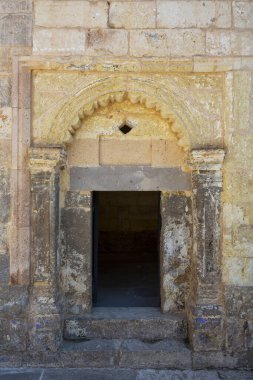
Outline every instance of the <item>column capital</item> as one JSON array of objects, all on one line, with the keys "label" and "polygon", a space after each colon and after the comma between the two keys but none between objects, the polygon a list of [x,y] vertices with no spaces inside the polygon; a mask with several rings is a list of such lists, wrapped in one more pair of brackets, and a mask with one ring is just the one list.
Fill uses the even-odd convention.
[{"label": "column capital", "polygon": [[225,151],[222,149],[195,149],[197,150],[192,150],[189,155],[188,163],[191,169],[195,171],[220,171],[222,168],[225,155]]},{"label": "column capital", "polygon": [[29,150],[29,166],[31,171],[51,171],[55,168],[57,167],[64,166],[66,161],[66,153],[63,147],[59,146],[60,147],[50,147],[46,146],[48,147],[31,147]]}]

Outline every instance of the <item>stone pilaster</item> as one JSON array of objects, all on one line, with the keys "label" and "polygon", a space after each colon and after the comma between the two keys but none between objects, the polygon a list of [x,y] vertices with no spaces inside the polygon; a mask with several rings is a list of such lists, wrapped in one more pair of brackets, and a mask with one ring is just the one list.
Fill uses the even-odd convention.
[{"label": "stone pilaster", "polygon": [[187,306],[189,326],[189,335],[192,346],[195,351],[206,351],[219,350],[222,348],[224,340],[223,329],[223,309],[221,275],[221,241],[222,235],[221,230],[222,222],[221,218],[222,207],[221,203],[222,183],[222,166],[224,158],[224,151],[221,149],[212,149],[208,150],[192,150],[189,164],[192,169],[192,186],[193,218],[193,243],[192,262],[190,286],[190,294]]},{"label": "stone pilaster", "polygon": [[60,345],[62,332],[61,326],[59,281],[60,265],[59,206],[59,191],[60,169],[64,164],[65,158],[65,154],[62,148],[31,148],[30,153],[31,193],[31,283],[30,300],[29,323],[29,345],[31,350],[35,349],[39,351],[49,350],[56,351]]}]

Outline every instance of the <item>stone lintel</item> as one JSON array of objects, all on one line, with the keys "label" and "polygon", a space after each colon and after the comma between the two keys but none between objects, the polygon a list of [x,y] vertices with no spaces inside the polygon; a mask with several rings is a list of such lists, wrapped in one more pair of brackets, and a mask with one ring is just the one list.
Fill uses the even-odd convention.
[{"label": "stone lintel", "polygon": [[222,149],[200,149],[198,150],[192,150],[190,154],[189,160],[189,164],[190,168],[194,171],[220,171],[222,168],[223,163],[225,155],[225,151]]},{"label": "stone lintel", "polygon": [[191,191],[191,178],[190,173],[185,173],[178,167],[169,168],[163,167],[159,168],[147,166],[139,166],[111,166],[89,167],[74,167],[70,168],[70,190],[75,191],[85,190],[96,191]]},{"label": "stone lintel", "polygon": [[63,147],[61,146],[55,146],[53,147],[34,147],[30,148],[29,153],[30,160],[29,165],[31,172],[36,171],[34,172],[41,171],[52,171],[54,168],[64,166],[66,161],[66,153]]}]

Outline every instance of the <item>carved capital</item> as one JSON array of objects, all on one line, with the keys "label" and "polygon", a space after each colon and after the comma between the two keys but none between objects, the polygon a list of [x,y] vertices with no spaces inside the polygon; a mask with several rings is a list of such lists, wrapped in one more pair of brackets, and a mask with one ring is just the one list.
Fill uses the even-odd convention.
[{"label": "carved capital", "polygon": [[29,151],[29,155],[30,159],[29,161],[29,165],[31,172],[44,171],[51,171],[55,168],[60,167],[65,165],[66,159],[66,154],[65,150],[61,147],[32,147]]},{"label": "carved capital", "polygon": [[223,149],[202,149],[198,150],[192,150],[189,156],[188,164],[193,171],[220,171],[222,168],[225,155],[225,153]]}]

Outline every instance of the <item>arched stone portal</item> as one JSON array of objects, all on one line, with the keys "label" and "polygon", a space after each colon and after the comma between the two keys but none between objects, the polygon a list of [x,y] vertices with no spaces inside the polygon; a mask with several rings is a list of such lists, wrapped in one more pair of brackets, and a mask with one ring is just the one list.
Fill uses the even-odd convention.
[{"label": "arched stone portal", "polygon": [[[34,139],[34,147],[30,149],[30,160],[32,191],[32,236],[31,240],[32,286],[30,300],[30,323],[33,327],[30,331],[30,343],[40,349],[57,350],[61,342],[64,313],[80,316],[91,309],[91,224],[92,190],[97,190],[81,182],[80,177],[88,178],[92,170],[101,170],[100,175],[108,174],[100,164],[97,168],[68,168],[65,148],[76,131],[82,129],[82,124],[89,115],[77,107],[75,98],[75,108],[79,110],[76,122],[72,122],[67,129],[61,124],[61,132],[52,130],[43,141],[48,143],[42,147],[36,146],[38,135]],[[142,185],[138,190],[147,190],[146,186],[153,186],[159,177],[160,181],[155,189],[163,191],[162,202],[163,218],[161,257],[162,310],[167,313],[179,306],[179,294],[183,287],[183,299],[187,295],[186,312],[189,329],[189,337],[195,350],[204,350],[207,345],[211,349],[219,349],[222,339],[222,302],[220,290],[220,251],[222,168],[224,153],[221,149],[212,150],[206,149],[191,150],[191,143],[187,132],[183,137],[183,128],[175,128],[178,141],[178,134],[185,151],[192,151],[188,155],[188,163],[192,172],[191,177],[180,169],[182,165],[177,168],[168,165],[164,168],[151,167],[148,176],[153,173],[154,181],[145,182],[145,168],[134,167],[130,173],[131,186],[140,186],[134,170],[141,170],[143,178]],[[148,110],[154,108],[159,111],[164,112],[159,105],[159,99],[152,103],[140,96],[137,91],[136,97],[129,95],[127,91],[120,91],[113,94],[106,94],[92,101],[92,107],[87,111],[91,114],[100,106],[105,107],[114,102],[120,103],[127,99],[132,103],[144,104]],[[61,272],[61,257],[62,253],[60,219],[60,206],[64,212],[74,215],[75,226],[69,226],[77,235],[69,236],[69,273]],[[183,260],[185,269],[180,279],[173,269],[173,260],[181,255],[187,245]],[[53,125],[59,125],[59,120],[66,122],[65,117],[73,107],[71,105],[58,112]],[[187,237],[183,248],[175,241],[174,236],[180,227]],[[172,129],[178,122],[176,115],[169,112],[166,116],[168,127]],[[192,239],[193,243],[191,251],[189,228],[191,218],[193,222]],[[43,328],[38,332],[36,325],[38,320],[42,321]],[[79,228],[86,229],[81,241]],[[174,208],[179,212],[172,217]],[[188,118],[183,114],[180,119]],[[60,143],[58,147],[50,145]],[[176,192],[176,196],[167,193]],[[80,181],[75,182],[74,176]]]}]

